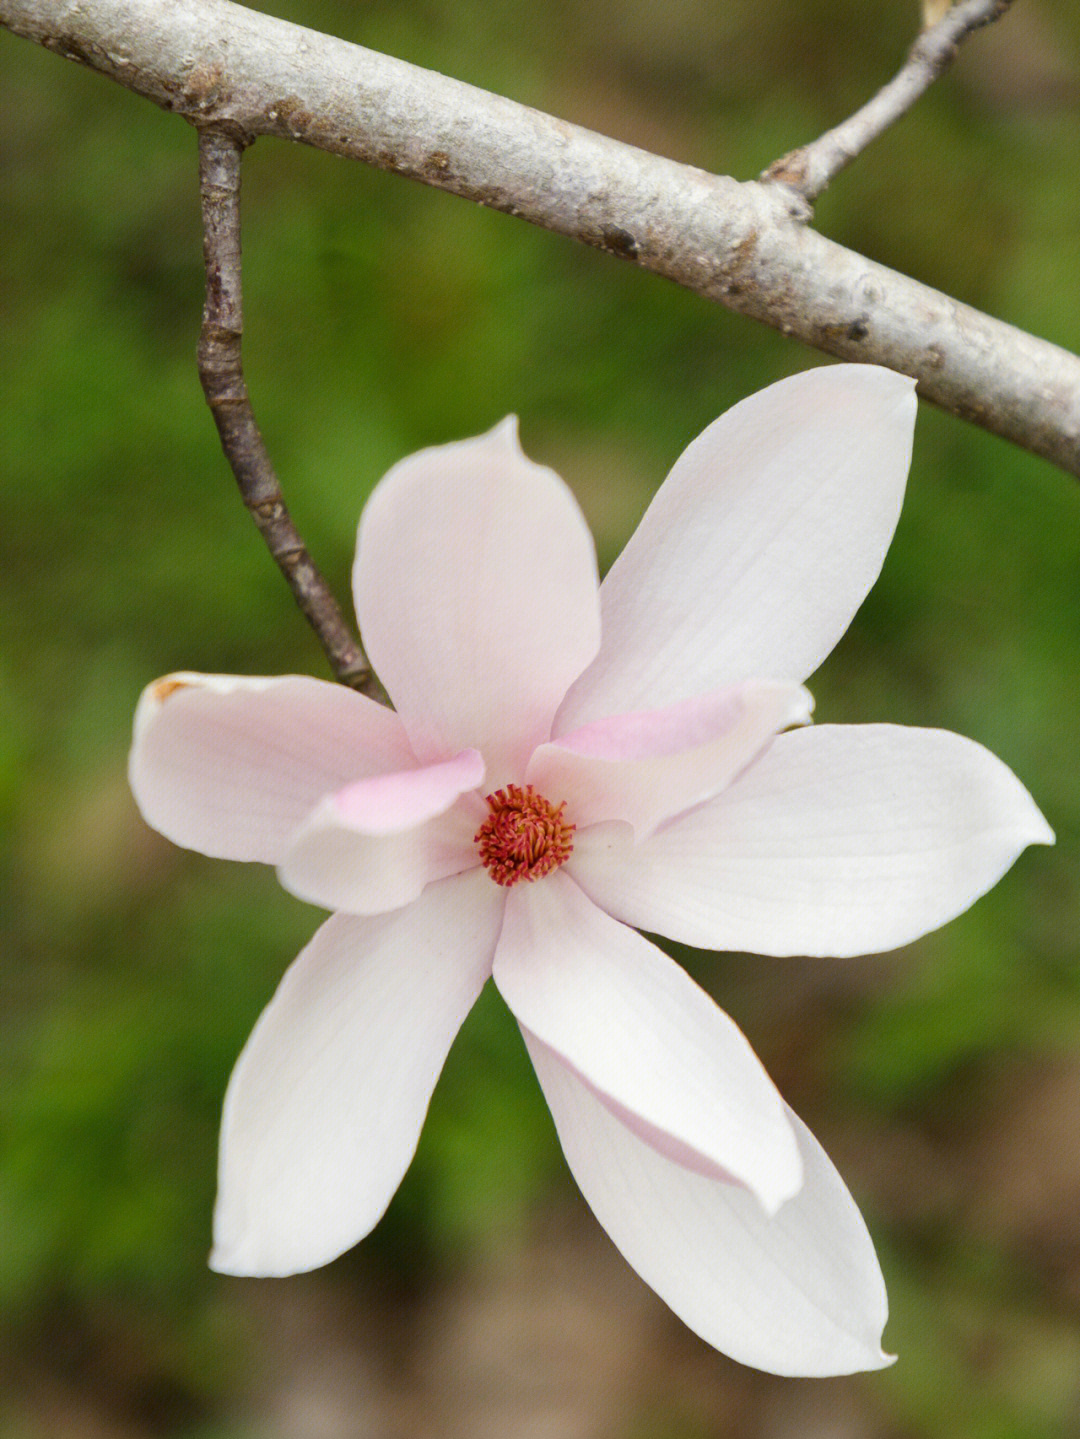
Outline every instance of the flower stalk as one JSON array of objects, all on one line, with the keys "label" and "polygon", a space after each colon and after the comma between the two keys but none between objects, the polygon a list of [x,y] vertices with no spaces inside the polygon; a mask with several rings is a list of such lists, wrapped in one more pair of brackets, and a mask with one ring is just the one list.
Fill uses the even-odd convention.
[{"label": "flower stalk", "polygon": [[352,636],[336,601],[295,526],[254,415],[243,372],[241,352],[243,329],[240,211],[241,159],[247,140],[238,126],[221,125],[199,131],[199,179],[203,228],[206,293],[197,356],[200,381],[243,500],[302,612],[320,641],[336,677],[350,687],[372,695],[379,689],[361,645]]}]

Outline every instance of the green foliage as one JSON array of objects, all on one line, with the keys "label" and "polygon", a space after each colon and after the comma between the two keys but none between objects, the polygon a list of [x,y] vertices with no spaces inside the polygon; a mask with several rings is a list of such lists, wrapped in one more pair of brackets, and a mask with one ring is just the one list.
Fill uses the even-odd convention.
[{"label": "green foliage", "polygon": [[[279,893],[270,876],[180,856],[141,826],[122,779],[131,713],[141,685],[170,668],[325,674],[324,663],[234,494],[194,372],[201,283],[193,133],[176,119],[8,35],[0,35],[0,289],[6,316],[0,375],[5,410],[0,531],[0,929],[4,942],[0,1068],[0,1344],[16,1349],[60,1312],[88,1333],[109,1322],[145,1340],[144,1366],[203,1402],[153,1432],[226,1435],[211,1412],[236,1391],[218,1326],[223,1283],[205,1271],[220,1095],[244,1036],[318,916]],[[381,473],[404,453],[520,415],[526,451],[557,466],[579,493],[609,564],[680,448],[733,400],[815,358],[768,331],[618,262],[460,201],[303,149],[261,141],[245,160],[246,355],[251,394],[302,533],[343,596],[361,503]],[[912,1125],[965,1133],[997,1068],[1069,1056],[1080,1039],[1080,986],[1074,961],[1080,776],[1075,760],[1080,495],[1071,479],[949,418],[923,413],[905,514],[879,586],[814,684],[820,719],[940,724],[986,742],[1022,775],[1060,835],[1057,852],[1031,854],[973,913],[899,957],[813,973],[797,1021],[759,963],[703,961],[699,971],[785,1075],[807,1118],[847,1115],[868,1157]],[[854,0],[682,0],[666,20],[656,6],[409,0],[363,5],[299,0],[278,12],[741,179],[842,116],[889,75],[914,25],[916,6],[869,7]],[[1004,85],[1010,50],[985,37],[957,71],[822,198],[821,227],[841,241],[1073,349],[1080,341],[1075,115]],[[904,1359],[877,1391],[894,1433],[972,1439],[1062,1433],[1077,1355],[1063,1318],[1076,1287],[1024,1284],[1024,1257],[996,1232],[932,1240],[883,1183],[878,1194],[895,1315],[888,1338]],[[395,1269],[415,1285],[515,1240],[563,1182],[554,1136],[510,1020],[487,992],[449,1060],[413,1170],[368,1250],[338,1267],[343,1284]],[[1080,33],[1070,7],[1036,4],[1054,72],[1076,75]],[[647,1433],[699,1433],[672,1418]]]}]

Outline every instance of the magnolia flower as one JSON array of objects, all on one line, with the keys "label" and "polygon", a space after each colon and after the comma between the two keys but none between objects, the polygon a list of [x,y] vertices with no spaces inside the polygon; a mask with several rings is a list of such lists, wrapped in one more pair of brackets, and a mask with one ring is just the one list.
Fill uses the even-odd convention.
[{"label": "magnolia flower", "polygon": [[586,522],[561,479],[523,457],[512,420],[479,438],[424,451],[397,464],[371,494],[360,527],[353,591],[365,645],[395,709],[317,679],[174,675],[149,686],[138,707],[130,780],[145,819],[174,842],[214,856],[274,864],[290,892],[334,911],[289,970],[239,1058],[225,1099],[212,1266],[228,1274],[283,1275],[326,1264],[376,1225],[411,1161],[434,1085],[459,1025],[491,976],[519,1023],[573,1173],[600,1222],[631,1264],[693,1331],[737,1360],[782,1374],[828,1375],[880,1367],[887,1297],[872,1245],[855,1204],[821,1148],[783,1101],[736,1024],[636,927],[700,948],[845,957],[900,946],[957,915],[997,880],[1026,845],[1053,840],[1030,796],[1007,768],[979,745],[945,732],[887,726],[808,727],[813,702],[802,683],[837,642],[878,574],[901,508],[916,409],[912,382],[882,368],[840,365],[800,374],[742,402],[712,425],[683,453],[602,587]]}]

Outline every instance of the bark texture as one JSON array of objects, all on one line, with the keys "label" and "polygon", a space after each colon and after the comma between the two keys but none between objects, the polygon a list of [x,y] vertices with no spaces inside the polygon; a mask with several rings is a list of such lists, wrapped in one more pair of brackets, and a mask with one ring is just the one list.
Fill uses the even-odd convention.
[{"label": "bark texture", "polygon": [[262,134],[298,141],[430,184],[605,250],[838,357],[882,364],[917,377],[922,397],[1080,475],[1080,358],[850,251],[808,228],[809,206],[785,184],[736,181],[673,162],[407,63],[221,0],[0,0],[0,24],[109,77],[198,126],[229,124],[248,141]]}]

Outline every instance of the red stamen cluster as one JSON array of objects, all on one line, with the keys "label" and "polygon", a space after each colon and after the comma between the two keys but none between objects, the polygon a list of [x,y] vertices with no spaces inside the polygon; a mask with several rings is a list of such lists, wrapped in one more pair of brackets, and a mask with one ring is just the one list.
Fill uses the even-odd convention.
[{"label": "red stamen cluster", "polygon": [[565,800],[556,807],[529,786],[510,785],[485,797],[490,813],[474,837],[484,865],[495,882],[503,886],[511,886],[522,880],[531,882],[550,874],[566,862],[573,850],[572,836],[577,826],[564,820]]}]

